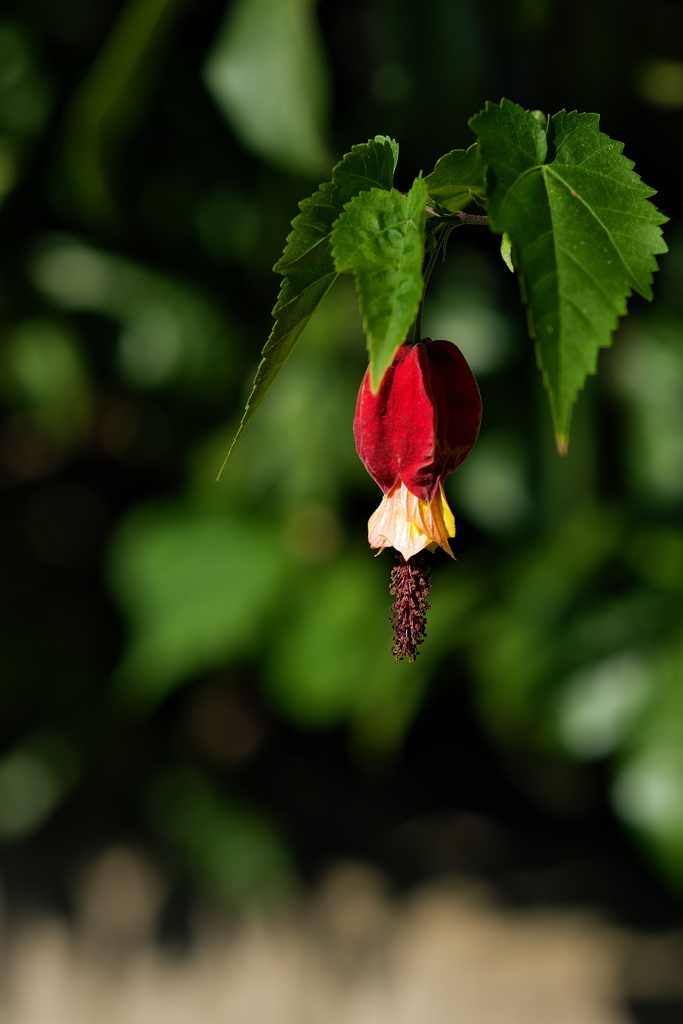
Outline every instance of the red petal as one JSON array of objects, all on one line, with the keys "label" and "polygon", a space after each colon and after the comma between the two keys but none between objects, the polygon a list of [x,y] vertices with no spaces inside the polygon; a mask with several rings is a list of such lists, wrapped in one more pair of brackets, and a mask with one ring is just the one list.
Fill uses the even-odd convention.
[{"label": "red petal", "polygon": [[393,362],[384,375],[377,394],[372,393],[368,370],[361,385],[354,422],[354,431],[358,453],[366,468],[386,494],[400,480],[419,499],[430,504],[442,477],[455,470],[468,454],[477,437],[481,415],[481,401],[475,380],[464,358],[457,347],[449,342],[427,340],[417,345],[406,342],[399,348]]},{"label": "red petal", "polygon": [[466,459],[478,436],[482,412],[481,396],[475,379],[464,357],[456,345],[448,341],[426,339],[430,377],[430,387],[437,413],[436,469],[444,476],[454,471]]},{"label": "red petal", "polygon": [[[377,393],[372,394],[369,369],[364,378],[359,393],[354,424],[357,451],[367,470],[386,494],[405,475],[414,483],[422,467],[431,465],[434,455],[435,428],[433,403],[428,389],[429,375],[426,369],[426,348],[406,342],[398,350],[392,363],[384,375]],[[420,493],[413,491],[420,498],[426,485],[428,490],[432,478],[427,473],[419,485]],[[414,488],[406,481],[411,492]]]}]

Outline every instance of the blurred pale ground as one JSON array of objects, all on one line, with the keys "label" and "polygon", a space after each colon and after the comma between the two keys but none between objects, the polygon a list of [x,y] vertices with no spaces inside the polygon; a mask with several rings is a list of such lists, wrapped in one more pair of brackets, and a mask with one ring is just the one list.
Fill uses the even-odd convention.
[{"label": "blurred pale ground", "polygon": [[343,863],[331,869],[313,895],[274,914],[234,921],[209,908],[197,909],[193,921],[194,941],[189,953],[169,953],[153,943],[153,929],[165,885],[158,871],[133,848],[111,847],[84,871],[77,885],[77,912],[73,927],[57,917],[41,916],[19,922],[6,931],[2,954],[0,1020],[5,1024],[163,1024],[268,1022],[272,1024],[451,1024],[625,1024],[633,1020],[626,1008],[626,998],[673,998],[683,992],[683,934],[640,936],[612,928],[587,911],[513,911],[496,908],[484,888],[461,879],[431,883],[397,899],[387,896],[380,874],[360,864]]}]

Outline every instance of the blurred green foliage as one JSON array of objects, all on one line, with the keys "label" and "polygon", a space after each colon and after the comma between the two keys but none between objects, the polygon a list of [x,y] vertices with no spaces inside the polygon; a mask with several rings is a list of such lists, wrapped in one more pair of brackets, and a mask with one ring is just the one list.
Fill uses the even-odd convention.
[{"label": "blurred green foliage", "polygon": [[204,72],[208,88],[247,147],[265,159],[296,173],[302,173],[312,177],[325,175],[332,158],[325,141],[329,100],[327,68],[314,12],[317,0],[237,0],[228,7],[226,19],[207,56]]},{"label": "blurred green foliage", "polygon": [[[681,70],[683,22],[672,6],[653,0],[646,18],[602,0],[577,10],[558,3],[428,0],[420,39],[413,5],[403,2],[179,2],[17,3],[4,4],[0,29],[0,357],[3,607],[0,623],[0,831],[6,852],[79,827],[90,844],[121,830],[142,830],[200,883],[233,902],[289,889],[295,874],[292,835],[254,782],[277,729],[304,738],[346,730],[355,773],[398,771],[403,741],[431,695],[463,688],[519,791],[557,817],[583,813],[563,782],[597,765],[591,782],[674,885],[683,885],[683,335],[680,132],[683,103],[671,67]],[[457,233],[433,278],[424,332],[456,341],[476,370],[485,404],[479,445],[448,484],[457,524],[457,565],[436,557],[428,638],[416,665],[395,664],[389,655],[389,554],[375,559],[366,544],[365,524],[380,495],[355,456],[351,428],[355,395],[367,361],[352,281],[342,276],[323,303],[217,485],[215,476],[237,424],[270,323],[279,280],[271,273],[300,200],[353,144],[380,133],[397,137],[407,182],[448,149],[469,144],[467,116],[504,94],[530,108],[598,110],[673,220],[652,307],[637,302],[579,401],[568,458],[558,459],[514,281],[501,262],[496,239],[480,227]]]}]

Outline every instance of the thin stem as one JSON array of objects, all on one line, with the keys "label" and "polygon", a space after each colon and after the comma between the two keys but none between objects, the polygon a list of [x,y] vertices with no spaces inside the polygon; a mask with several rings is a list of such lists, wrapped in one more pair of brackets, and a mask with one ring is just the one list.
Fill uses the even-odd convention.
[{"label": "thin stem", "polygon": [[456,221],[463,223],[481,224],[485,225],[489,223],[488,215],[471,214],[461,210],[456,211],[450,214],[441,213],[431,206],[427,205],[427,212],[431,215],[440,219],[443,223],[447,223]]},{"label": "thin stem", "polygon": [[483,224],[485,225],[489,223],[489,219],[487,215],[470,214],[464,211],[460,210],[454,214],[456,215],[462,223]]}]

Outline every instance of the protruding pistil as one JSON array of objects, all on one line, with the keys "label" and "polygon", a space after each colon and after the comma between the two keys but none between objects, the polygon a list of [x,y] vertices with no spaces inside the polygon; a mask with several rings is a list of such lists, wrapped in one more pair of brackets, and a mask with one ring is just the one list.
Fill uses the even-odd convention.
[{"label": "protruding pistil", "polygon": [[390,591],[395,598],[390,619],[393,628],[394,638],[392,653],[397,660],[407,659],[413,663],[419,653],[418,647],[426,639],[426,614],[430,607],[427,599],[431,584],[431,572],[427,557],[423,554],[418,554],[406,560],[399,555],[400,564],[392,569]]}]

